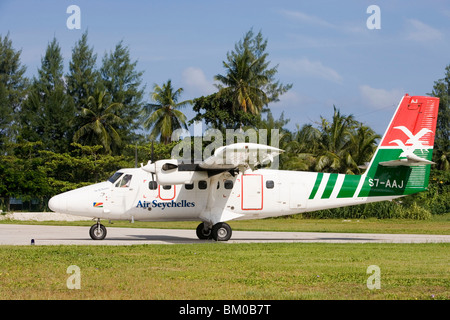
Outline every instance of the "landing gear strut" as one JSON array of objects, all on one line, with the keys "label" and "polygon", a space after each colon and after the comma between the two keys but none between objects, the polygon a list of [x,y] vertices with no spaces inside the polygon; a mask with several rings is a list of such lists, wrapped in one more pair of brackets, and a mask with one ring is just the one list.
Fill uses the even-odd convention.
[{"label": "landing gear strut", "polygon": [[93,225],[90,229],[89,233],[92,239],[95,240],[103,240],[106,236],[107,233],[106,228],[104,225],[100,224],[100,219],[98,219],[96,224]]},{"label": "landing gear strut", "polygon": [[232,229],[231,228],[228,224],[224,222],[220,222],[209,228],[202,222],[197,228],[196,231],[197,237],[202,240],[213,239],[216,241],[228,241],[231,237],[232,233]]}]

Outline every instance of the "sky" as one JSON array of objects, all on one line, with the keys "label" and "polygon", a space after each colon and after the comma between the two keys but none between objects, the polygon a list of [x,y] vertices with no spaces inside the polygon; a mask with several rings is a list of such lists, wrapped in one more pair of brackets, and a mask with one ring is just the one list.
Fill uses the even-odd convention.
[{"label": "sky", "polygon": [[[88,1],[66,0],[0,0],[0,35],[9,35],[16,50],[21,50],[21,61],[27,68],[27,77],[36,76],[48,44],[55,36],[61,47],[67,73],[73,46],[87,29],[89,44],[97,55],[97,63],[121,41],[129,48],[132,61],[138,61],[137,70],[144,71],[145,101],[150,102],[150,93],[155,83],[161,85],[170,78],[175,88],[184,88],[182,100],[191,99],[216,92],[214,75],[226,73],[222,61],[250,28],[256,33],[260,31],[268,41],[267,52],[272,67],[278,65],[277,79],[284,84],[292,83],[293,87],[276,102],[268,105],[276,119],[283,113],[285,118],[290,120],[286,127],[291,130],[308,123],[318,123],[321,116],[330,119],[335,105],[342,114],[353,116],[379,133],[383,134],[402,96],[406,93],[413,95],[426,95],[431,93],[435,81],[444,77],[445,67],[450,64],[450,2],[446,0],[414,1],[386,0],[310,1],[290,0],[188,1],[92,0]],[[73,12],[67,10],[73,4],[80,8],[80,29],[67,28]],[[195,114],[188,105],[183,111],[190,120]],[[376,4],[379,14],[369,8]]]}]

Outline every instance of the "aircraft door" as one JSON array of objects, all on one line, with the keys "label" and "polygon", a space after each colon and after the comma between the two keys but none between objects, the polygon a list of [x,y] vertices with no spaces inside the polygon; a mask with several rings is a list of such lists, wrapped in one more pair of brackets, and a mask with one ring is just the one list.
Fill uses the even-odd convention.
[{"label": "aircraft door", "polygon": [[242,210],[263,210],[263,179],[262,175],[256,174],[242,175],[242,181],[241,200]]},{"label": "aircraft door", "polygon": [[303,183],[292,183],[290,184],[289,193],[289,208],[292,209],[297,209],[300,211],[299,212],[306,208],[307,199],[306,196],[306,189]]},{"label": "aircraft door", "polygon": [[158,195],[161,200],[172,200],[175,198],[176,194],[176,185],[158,185]]}]

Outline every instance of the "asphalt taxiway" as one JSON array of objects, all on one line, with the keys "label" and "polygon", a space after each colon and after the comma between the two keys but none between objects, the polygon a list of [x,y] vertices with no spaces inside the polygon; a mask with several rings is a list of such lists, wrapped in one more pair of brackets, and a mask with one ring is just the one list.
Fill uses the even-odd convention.
[{"label": "asphalt taxiway", "polygon": [[[107,237],[103,240],[92,240],[89,235],[89,227],[71,226],[54,226],[7,224],[0,224],[0,245],[119,245],[156,244],[172,244],[216,242],[212,240],[198,240],[195,230],[135,228],[129,228],[107,227]],[[308,243],[312,242],[319,243],[435,243],[450,242],[450,235],[396,234],[342,233],[291,232],[243,231],[233,231],[232,239],[225,243],[259,243],[263,242]]]}]

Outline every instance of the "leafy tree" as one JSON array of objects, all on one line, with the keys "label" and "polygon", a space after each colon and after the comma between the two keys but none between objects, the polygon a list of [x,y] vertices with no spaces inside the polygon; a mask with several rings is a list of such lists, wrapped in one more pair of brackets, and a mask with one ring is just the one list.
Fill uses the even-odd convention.
[{"label": "leafy tree", "polygon": [[120,125],[123,121],[118,115],[123,105],[119,103],[111,101],[111,96],[105,91],[96,90],[94,96],[90,96],[87,100],[86,106],[81,109],[82,114],[80,121],[82,125],[75,133],[73,138],[75,142],[81,142],[85,145],[91,145],[89,146],[99,145],[103,146],[105,153],[110,155],[114,150],[117,153],[121,146],[122,140],[117,130]]},{"label": "leafy tree", "polygon": [[72,51],[72,58],[69,64],[69,72],[66,77],[67,85],[67,93],[73,98],[75,107],[78,114],[81,114],[81,109],[86,106],[88,98],[93,95],[99,79],[99,72],[95,69],[97,55],[93,53],[93,48],[89,48],[87,41],[88,34],[87,30],[76,44]]},{"label": "leafy tree", "polygon": [[14,113],[12,111],[11,104],[9,103],[8,94],[6,87],[3,81],[0,81],[0,151],[1,153],[5,152],[5,145],[9,139],[11,128],[11,124],[13,121],[13,117]]},{"label": "leafy tree", "polygon": [[74,132],[72,123],[74,118],[74,112],[73,101],[66,93],[65,84],[63,74],[63,60],[60,47],[55,37],[52,42],[48,45],[45,55],[41,60],[41,66],[38,70],[38,78],[34,77],[27,100],[23,107],[21,114],[21,134],[24,139],[32,142],[42,141],[46,149],[58,152],[63,152],[67,150]]},{"label": "leafy tree", "polygon": [[102,146],[83,146],[79,144],[73,143],[71,151],[62,154],[44,150],[39,150],[38,153],[41,160],[41,166],[47,177],[51,195],[78,188],[97,182],[104,181],[116,171],[121,168],[130,167],[131,163],[122,156],[114,156],[101,154]]},{"label": "leafy tree", "polygon": [[21,51],[16,51],[12,46],[12,42],[8,34],[4,37],[0,36],[0,152],[5,152],[5,144],[14,140],[18,129],[16,115],[20,110],[26,95],[26,91],[28,84],[28,80],[24,75],[26,68],[25,66],[21,65],[20,58]]},{"label": "leafy tree", "polygon": [[241,109],[234,110],[232,100],[227,93],[223,92],[221,94],[215,93],[205,97],[201,97],[193,100],[193,110],[197,113],[195,117],[188,122],[191,123],[204,120],[206,125],[225,132],[225,129],[236,129],[242,126],[256,126],[260,120],[260,115],[248,113]]},{"label": "leafy tree", "polygon": [[122,120],[118,130],[121,137],[124,142],[130,143],[135,137],[133,132],[138,127],[138,115],[142,107],[142,101],[145,87],[141,87],[143,71],[136,71],[137,61],[132,62],[130,56],[129,48],[123,45],[122,40],[116,45],[115,49],[108,54],[105,54],[102,60],[102,65],[100,69],[100,75],[103,87],[111,96],[113,101],[123,105],[118,115]]},{"label": "leafy tree", "polygon": [[226,94],[232,101],[233,111],[240,110],[254,114],[258,114],[262,111],[263,107],[270,102],[277,101],[279,96],[290,89],[293,85],[281,85],[275,78],[278,66],[269,69],[270,61],[267,61],[268,53],[265,52],[267,45],[267,39],[264,40],[261,31],[255,36],[252,30],[245,34],[244,38],[235,45],[235,50],[227,54],[227,61],[223,61],[223,65],[226,70],[225,75],[217,74],[214,79],[221,83],[217,86],[219,90],[219,94]]},{"label": "leafy tree", "polygon": [[445,77],[435,82],[431,95],[440,98],[438,117],[435,138],[435,143],[433,155],[433,161],[437,162],[437,167],[442,170],[450,170],[450,64],[445,69]]},{"label": "leafy tree", "polygon": [[160,136],[160,141],[165,144],[171,143],[171,137],[174,130],[182,128],[187,129],[186,117],[179,109],[193,102],[189,100],[178,102],[178,101],[183,91],[182,87],[176,90],[172,87],[171,79],[161,87],[155,83],[151,97],[155,104],[147,104],[144,108],[142,113],[145,117],[143,124],[144,128],[151,131],[150,135],[152,140]]},{"label": "leafy tree", "polygon": [[10,197],[20,198],[26,201],[30,200],[33,198],[44,198],[50,193],[50,189],[45,172],[40,165],[40,159],[35,157],[29,158],[18,158],[12,155],[8,156],[0,156],[0,197],[5,199],[4,207],[9,211],[9,201]]}]

